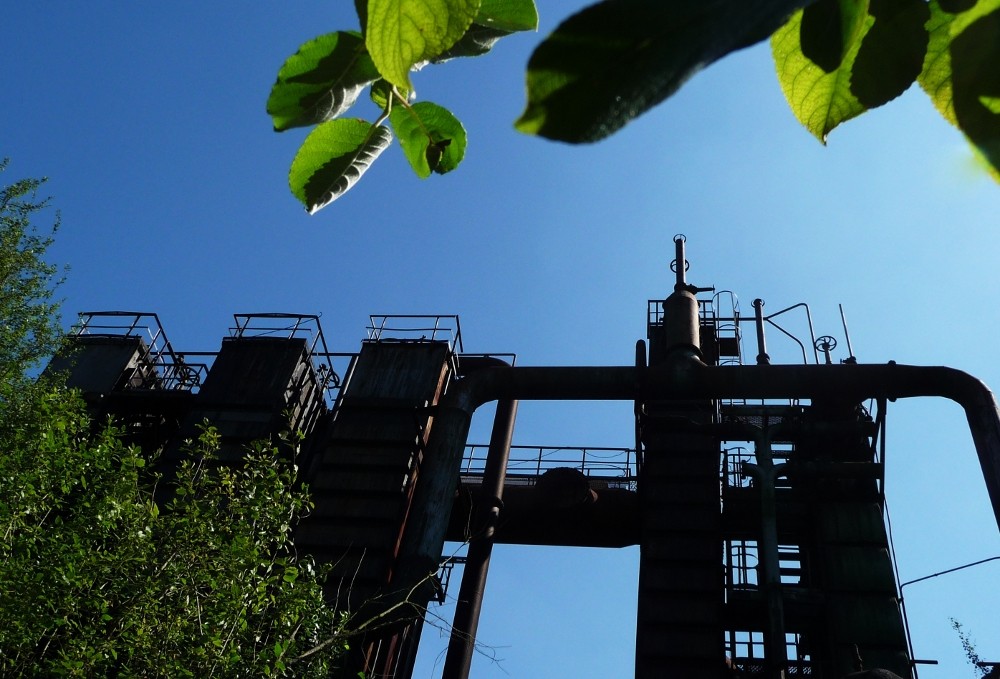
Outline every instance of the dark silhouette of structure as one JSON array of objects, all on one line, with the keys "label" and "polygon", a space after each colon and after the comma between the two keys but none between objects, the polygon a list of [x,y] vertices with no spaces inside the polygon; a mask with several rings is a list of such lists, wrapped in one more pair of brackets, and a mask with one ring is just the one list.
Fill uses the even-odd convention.
[{"label": "dark silhouette of structure", "polygon": [[[181,455],[180,444],[206,418],[220,430],[228,459],[238,460],[244,444],[291,427],[306,433],[302,470],[317,506],[298,531],[297,546],[335,565],[327,594],[337,605],[384,623],[356,643],[344,676],[409,677],[426,605],[441,594],[452,564],[440,564],[445,540],[469,541],[444,678],[467,678],[493,543],[610,547],[640,544],[639,603],[636,627],[636,677],[839,677],[872,669],[911,678],[913,665],[882,516],[886,402],[903,397],[942,396],[958,401],[966,410],[995,512],[1000,517],[1000,428],[993,394],[974,378],[949,368],[857,364],[848,344],[848,359],[833,363],[834,338],[810,336],[801,365],[771,365],[764,334],[778,316],[803,304],[766,316],[758,299],[752,317],[741,317],[733,295],[687,284],[683,237],[676,240],[674,292],[648,304],[647,338],[637,343],[635,365],[611,367],[513,367],[513,356],[465,354],[457,317],[375,317],[358,354],[330,353],[315,315],[242,314],[217,353],[176,353],[153,314],[120,312],[84,313],[71,355],[54,361],[85,394],[94,410],[117,417],[138,444],[165,448],[167,462]],[[627,400],[635,403],[635,448],[580,450],[555,465],[537,449],[510,446],[520,400]],[[490,446],[467,448],[470,421],[478,405],[498,402]],[[755,365],[743,361],[744,331],[749,326],[758,340]],[[511,468],[510,459],[535,450],[539,462],[533,469]]]}]

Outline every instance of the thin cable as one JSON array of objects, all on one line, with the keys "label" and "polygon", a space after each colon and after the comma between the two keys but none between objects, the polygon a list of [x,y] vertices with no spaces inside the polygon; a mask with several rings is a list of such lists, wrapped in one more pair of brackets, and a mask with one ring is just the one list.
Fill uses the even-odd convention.
[{"label": "thin cable", "polygon": [[900,586],[900,591],[905,586],[957,571],[965,569],[995,560],[1000,560],[1000,555],[998,555],[949,569],[931,574],[902,584]]}]

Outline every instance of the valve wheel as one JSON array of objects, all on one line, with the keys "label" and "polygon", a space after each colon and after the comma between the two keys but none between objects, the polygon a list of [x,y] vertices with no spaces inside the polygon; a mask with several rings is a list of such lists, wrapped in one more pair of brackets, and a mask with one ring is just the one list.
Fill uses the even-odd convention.
[{"label": "valve wheel", "polygon": [[828,351],[835,349],[837,345],[837,339],[831,336],[821,336],[815,340],[814,346],[817,350]]}]

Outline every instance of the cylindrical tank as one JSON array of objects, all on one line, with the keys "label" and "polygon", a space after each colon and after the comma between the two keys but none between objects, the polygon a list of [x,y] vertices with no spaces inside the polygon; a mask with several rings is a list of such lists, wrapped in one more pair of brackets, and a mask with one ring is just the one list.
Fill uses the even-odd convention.
[{"label": "cylindrical tank", "polygon": [[663,303],[664,317],[663,322],[665,338],[665,353],[675,352],[678,348],[690,349],[694,351],[696,355],[701,356],[700,343],[698,302],[693,292],[686,290],[676,290]]}]

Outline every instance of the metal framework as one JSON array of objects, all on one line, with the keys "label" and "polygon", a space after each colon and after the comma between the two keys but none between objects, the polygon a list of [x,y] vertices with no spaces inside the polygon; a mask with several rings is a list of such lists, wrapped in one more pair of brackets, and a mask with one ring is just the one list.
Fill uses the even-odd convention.
[{"label": "metal framework", "polygon": [[208,372],[208,363],[189,363],[183,354],[175,352],[156,313],[125,311],[92,311],[81,313],[77,324],[71,332],[71,337],[108,337],[137,338],[141,344],[142,354],[140,361],[148,370],[137,372],[122,384],[128,389],[153,389],[197,391]]},{"label": "metal framework", "polygon": [[[445,591],[454,559],[441,568],[442,545],[455,530],[456,511],[469,542],[443,679],[468,678],[493,544],[498,539],[579,540],[578,544],[641,544],[641,562],[636,677],[683,676],[687,679],[718,676],[724,657],[747,677],[833,676],[845,666],[845,626],[824,626],[822,611],[853,621],[875,609],[895,631],[897,592],[892,575],[858,594],[837,564],[852,568],[879,549],[879,529],[865,529],[863,550],[828,526],[879,518],[884,496],[886,403],[895,399],[932,396],[952,399],[964,408],[997,520],[1000,527],[1000,416],[991,390],[967,373],[944,367],[858,364],[841,308],[848,358],[836,365],[831,358],[836,339],[815,335],[810,308],[802,302],[765,316],[763,300],[754,300],[752,317],[742,315],[735,294],[687,284],[683,237],[676,239],[674,292],[647,304],[647,339],[638,341],[634,366],[518,367],[509,354],[465,355],[458,315],[372,315],[361,353],[330,353],[317,315],[274,313],[236,314],[229,341],[239,345],[219,371],[212,352],[175,352],[155,314],[122,311],[86,312],[74,332],[75,339],[127,339],[138,352],[117,384],[121,398],[92,400],[134,414],[143,408],[164,410],[135,421],[160,421],[160,438],[180,437],[191,418],[214,414],[224,422],[232,442],[278,427],[282,408],[294,403],[308,429],[304,473],[317,494],[316,516],[298,539],[371,589],[385,611],[406,603],[419,609]],[[520,400],[621,400],[635,403],[634,448],[512,446],[514,423]],[[350,671],[400,679],[410,676],[420,624],[402,618],[362,642]],[[480,405],[497,402],[489,445],[467,445],[471,421]],[[766,342],[767,329],[793,342],[802,364],[772,365]],[[787,327],[792,313],[799,313],[809,347]],[[756,337],[756,364],[747,364],[747,323]],[[171,399],[138,398],[156,392],[185,392]],[[423,586],[436,571],[438,587]]]}]

